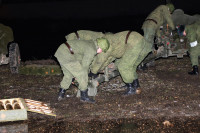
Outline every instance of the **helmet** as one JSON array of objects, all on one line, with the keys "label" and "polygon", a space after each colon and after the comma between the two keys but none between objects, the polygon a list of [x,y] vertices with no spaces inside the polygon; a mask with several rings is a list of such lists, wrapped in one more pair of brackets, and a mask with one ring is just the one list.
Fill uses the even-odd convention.
[{"label": "helmet", "polygon": [[165,5],[170,9],[168,10],[172,13],[175,9],[174,5],[171,3],[169,3]]},{"label": "helmet", "polygon": [[181,37],[182,36],[185,29],[185,26],[184,25],[180,25],[178,28],[178,33]]},{"label": "helmet", "polygon": [[101,48],[103,52],[105,52],[109,49],[110,45],[109,41],[107,39],[103,38],[97,38],[97,45]]}]

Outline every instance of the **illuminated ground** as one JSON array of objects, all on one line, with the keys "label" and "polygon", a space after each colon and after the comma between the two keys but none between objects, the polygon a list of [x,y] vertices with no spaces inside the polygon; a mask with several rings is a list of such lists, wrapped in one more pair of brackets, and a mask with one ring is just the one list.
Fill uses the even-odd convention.
[{"label": "illuminated ground", "polygon": [[[20,123],[28,125],[29,132],[76,132],[160,132],[164,133],[167,132],[176,132],[180,133],[185,132],[194,132],[196,133],[200,131],[200,78],[197,76],[191,76],[186,73],[191,70],[191,65],[188,57],[184,57],[184,59],[177,59],[172,57],[167,59],[160,59],[155,62],[155,66],[143,71],[138,71],[139,79],[142,88],[142,92],[140,95],[136,95],[125,97],[121,97],[124,90],[121,86],[123,86],[123,83],[120,77],[116,77],[109,82],[105,82],[98,87],[98,94],[95,98],[97,104],[89,104],[80,102],[79,99],[74,96],[66,98],[66,100],[59,102],[57,100],[57,94],[62,76],[38,76],[16,75],[12,75],[9,71],[9,65],[0,66],[0,83],[1,81],[0,89],[1,99],[18,97],[31,99],[48,103],[58,116],[56,117],[48,116],[36,113],[28,112],[28,120]],[[72,91],[76,87],[71,87]],[[15,122],[7,124],[16,124]]]}]

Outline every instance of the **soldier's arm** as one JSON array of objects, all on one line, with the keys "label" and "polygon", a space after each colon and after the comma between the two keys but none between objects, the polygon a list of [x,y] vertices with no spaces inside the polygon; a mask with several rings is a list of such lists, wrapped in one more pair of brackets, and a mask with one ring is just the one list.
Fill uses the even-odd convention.
[{"label": "soldier's arm", "polygon": [[96,74],[97,73],[100,71],[104,63],[106,62],[110,55],[109,53],[102,53],[104,52],[101,53],[96,56],[95,57],[95,58],[92,63],[90,67],[92,73]]},{"label": "soldier's arm", "polygon": [[111,56],[107,59],[107,60],[102,66],[100,69],[100,70],[104,70],[105,68],[106,67],[112,62],[116,59],[117,58],[115,58]]},{"label": "soldier's arm", "polygon": [[89,69],[89,67],[93,60],[96,53],[97,52],[93,49],[89,48],[87,50],[89,51],[85,52],[82,60],[82,64],[81,62],[83,68],[85,68],[83,69],[88,71]]},{"label": "soldier's arm", "polygon": [[175,30],[175,27],[171,16],[170,12],[167,7],[165,8],[163,8],[163,14],[166,21],[170,28],[171,26],[172,30]]}]

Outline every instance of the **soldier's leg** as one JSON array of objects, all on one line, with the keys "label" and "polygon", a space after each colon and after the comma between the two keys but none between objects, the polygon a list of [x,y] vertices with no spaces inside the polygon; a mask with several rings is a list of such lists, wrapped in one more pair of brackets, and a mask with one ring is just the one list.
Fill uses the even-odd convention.
[{"label": "soldier's leg", "polygon": [[65,66],[61,65],[61,68],[64,75],[62,81],[60,83],[61,88],[63,88],[65,90],[69,89],[70,84],[71,86],[73,76],[70,72]]},{"label": "soldier's leg", "polygon": [[60,83],[61,88],[60,88],[58,96],[58,99],[59,101],[64,99],[65,94],[67,89],[68,89],[71,84],[73,76],[68,70],[66,66],[62,65],[61,64],[61,68],[64,75],[62,81]]},{"label": "soldier's leg", "polygon": [[[200,52],[200,46],[198,46],[190,48],[189,54],[190,52],[190,58],[192,65],[192,66],[197,65],[198,67],[199,64],[198,59]],[[199,43],[198,45],[200,45]]]},{"label": "soldier's leg", "polygon": [[128,44],[133,46],[131,48],[126,50],[124,54],[120,60],[118,64],[118,67],[120,74],[122,77],[125,83],[130,83],[134,80],[138,78],[137,75],[136,71],[137,67],[146,56],[149,52],[150,50],[151,52],[150,44],[145,41],[144,38],[140,38],[142,39],[136,43]]},{"label": "soldier's leg", "polygon": [[188,74],[193,75],[198,75],[199,71],[198,70],[199,63],[198,59],[200,54],[200,48],[199,43],[197,46],[190,48],[190,58],[192,65],[193,69],[190,73],[189,71]]},{"label": "soldier's leg", "polygon": [[88,70],[83,69],[82,65],[79,62],[75,61],[77,62],[72,62],[69,64],[67,65],[70,65],[69,70],[76,79],[79,84],[79,88],[81,93],[81,98],[80,96],[81,101],[92,103],[96,102],[93,99],[89,98],[88,93],[88,88],[87,90],[88,84]]},{"label": "soldier's leg", "polygon": [[[136,60],[133,65],[134,69],[137,69],[138,65],[145,59],[145,56],[146,58],[148,54],[152,51],[151,46],[151,44],[144,40],[143,39],[140,43],[140,45],[144,45],[144,47],[141,51],[139,55],[138,55]],[[135,56],[134,54],[133,56]]]},{"label": "soldier's leg", "polygon": [[118,67],[117,65],[120,74],[122,78],[125,83],[132,83],[135,78],[136,80],[137,76],[134,76],[134,74],[133,63],[132,65],[133,60],[136,60],[136,57],[130,57],[129,55],[125,56],[127,55],[123,55],[123,57],[119,60]]},{"label": "soldier's leg", "polygon": [[74,61],[67,64],[68,65],[68,69],[71,73],[76,79],[79,85],[79,89],[81,90],[85,90],[87,89],[88,81],[88,75],[87,70],[84,70],[81,64],[77,61]]},{"label": "soldier's leg", "polygon": [[148,54],[151,50],[151,45],[143,38],[136,44],[129,44],[135,46],[131,49],[127,50],[121,59],[120,63],[118,68],[123,79],[125,83],[132,83],[133,87],[134,89],[135,87],[135,91],[140,87],[137,74],[136,71],[137,67],[141,62]]},{"label": "soldier's leg", "polygon": [[[127,90],[124,95],[131,95],[136,93],[137,88],[136,84],[138,80],[137,80],[138,78],[136,72],[136,68],[135,70],[133,66],[135,62],[140,54],[142,47],[141,45],[134,45],[134,48],[130,49],[127,50],[124,54],[120,60],[119,64],[118,65],[118,69],[122,78],[125,83],[127,87]],[[129,45],[131,45],[130,43]]]}]

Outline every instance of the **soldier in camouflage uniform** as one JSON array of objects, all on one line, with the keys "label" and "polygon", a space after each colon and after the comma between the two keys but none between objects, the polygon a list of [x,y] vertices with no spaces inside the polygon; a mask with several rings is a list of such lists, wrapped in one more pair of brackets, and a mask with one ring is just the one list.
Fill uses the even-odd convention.
[{"label": "soldier in camouflage uniform", "polygon": [[6,56],[8,53],[7,45],[11,42],[15,40],[14,39],[13,32],[11,28],[2,24],[0,24],[0,64],[8,64],[8,58]]},{"label": "soldier in camouflage uniform", "polygon": [[154,41],[154,38],[156,34],[159,38],[160,36],[160,26],[163,26],[164,23],[167,23],[169,27],[173,29],[174,31],[175,27],[173,23],[172,18],[170,13],[172,13],[174,9],[174,8],[173,4],[169,4],[165,5],[162,5],[158,6],[155,10],[151,12],[145,20],[142,26],[142,27],[144,34],[144,38],[148,41],[153,45]]},{"label": "soldier in camouflage uniform", "polygon": [[151,50],[151,44],[146,41],[143,36],[136,32],[127,31],[123,31],[118,33],[112,34],[105,34],[105,38],[109,41],[110,45],[110,47],[106,53],[104,53],[97,55],[92,63],[90,68],[92,73],[96,73],[102,70],[112,62],[115,61],[116,66],[119,71],[120,74],[127,87],[127,90],[124,95],[130,95],[135,94],[138,89],[140,89],[138,78],[136,71],[137,67],[148,54]]},{"label": "soldier in camouflage uniform", "polygon": [[183,35],[187,37],[189,44],[189,49],[188,51],[190,55],[190,59],[192,64],[193,69],[190,73],[189,71],[188,74],[193,75],[198,75],[199,71],[198,72],[199,61],[198,63],[198,58],[200,55],[200,43],[199,45],[200,39],[200,21],[198,21],[193,24],[184,26],[185,25],[181,25],[178,29],[179,35]]},{"label": "soldier in camouflage uniform", "polygon": [[78,31],[79,36],[74,33],[73,32],[70,36],[66,36],[66,40],[67,39],[73,38],[72,39],[78,38],[82,39],[95,38],[101,36],[102,36],[108,40],[110,44],[110,47],[106,53],[103,53],[96,56],[95,57],[90,67],[92,73],[96,74],[99,72],[104,70],[106,66],[107,66],[111,63],[116,60],[116,65],[124,82],[126,83],[127,89],[125,95],[128,95],[135,94],[137,89],[140,87],[136,71],[137,67],[141,62],[147,55],[151,50],[151,46],[139,33],[135,32],[125,31],[114,34],[110,33],[103,34],[100,32],[86,31],[82,31],[82,32]]},{"label": "soldier in camouflage uniform", "polygon": [[109,44],[107,40],[103,38],[99,38],[95,41],[91,41],[93,40],[88,41],[84,40],[70,40],[60,45],[55,54],[55,56],[59,62],[64,75],[64,76],[60,84],[61,86],[59,93],[59,95],[58,100],[62,100],[64,97],[66,91],[69,87],[72,81],[72,78],[76,78],[76,79],[79,84],[79,88],[81,92],[81,101],[89,102],[93,103],[95,102],[94,100],[89,98],[88,95],[88,88],[87,90],[88,82],[88,78],[89,66],[91,63],[95,55],[97,54],[106,52],[109,47]]}]

